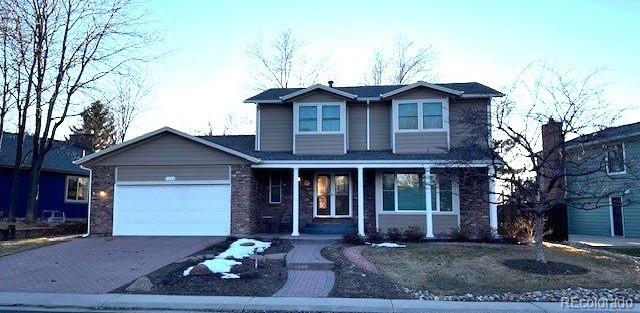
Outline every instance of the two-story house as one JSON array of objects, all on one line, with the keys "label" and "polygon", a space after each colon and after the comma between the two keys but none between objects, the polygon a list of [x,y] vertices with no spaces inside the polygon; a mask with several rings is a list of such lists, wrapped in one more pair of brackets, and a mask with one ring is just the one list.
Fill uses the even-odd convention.
[{"label": "two-story house", "polygon": [[256,134],[247,136],[192,136],[166,127],[82,158],[78,162],[91,169],[90,233],[110,235],[219,235],[276,232],[287,232],[294,236],[304,233],[333,233],[355,229],[361,236],[377,229],[420,227],[430,237],[446,234],[456,226],[476,234],[483,228],[497,228],[496,202],[490,199],[494,186],[489,174],[491,161],[489,152],[491,98],[503,96],[500,92],[478,83],[433,84],[422,82],[406,85],[336,87],[331,83],[303,88],[269,89],[244,101],[256,105]]}]

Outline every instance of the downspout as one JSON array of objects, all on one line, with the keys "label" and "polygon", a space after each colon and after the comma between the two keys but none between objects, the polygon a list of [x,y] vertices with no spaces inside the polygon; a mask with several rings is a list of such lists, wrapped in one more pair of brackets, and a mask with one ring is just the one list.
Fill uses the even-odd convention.
[{"label": "downspout", "polygon": [[92,190],[92,170],[89,168],[87,168],[80,164],[80,168],[89,171],[89,182],[88,194],[89,196],[88,201],[88,205],[87,226],[87,232],[81,236],[84,238],[88,237],[90,234],[90,218],[91,210]]}]

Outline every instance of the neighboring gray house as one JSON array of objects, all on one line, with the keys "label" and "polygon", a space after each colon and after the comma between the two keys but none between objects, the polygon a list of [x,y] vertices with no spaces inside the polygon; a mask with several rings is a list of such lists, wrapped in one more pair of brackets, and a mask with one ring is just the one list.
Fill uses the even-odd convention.
[{"label": "neighboring gray house", "polygon": [[610,128],[574,139],[566,142],[565,147],[567,153],[566,171],[567,175],[566,184],[566,201],[568,208],[568,221],[569,233],[577,234],[633,237],[640,237],[640,171],[638,167],[640,158],[640,122],[631,124]]},{"label": "neighboring gray house", "polygon": [[85,157],[77,161],[92,170],[90,217],[90,233],[108,235],[219,235],[276,232],[286,232],[296,236],[302,233],[332,233],[355,229],[362,235],[377,229],[421,227],[430,238],[450,231],[458,226],[476,235],[482,230],[497,227],[496,201],[489,201],[490,191],[494,186],[488,175],[491,162],[489,154],[490,128],[488,124],[492,97],[502,97],[502,93],[478,83],[433,84],[420,82],[411,85],[336,87],[317,85],[306,88],[268,89],[244,101],[256,104],[256,136],[191,136],[167,127]]}]

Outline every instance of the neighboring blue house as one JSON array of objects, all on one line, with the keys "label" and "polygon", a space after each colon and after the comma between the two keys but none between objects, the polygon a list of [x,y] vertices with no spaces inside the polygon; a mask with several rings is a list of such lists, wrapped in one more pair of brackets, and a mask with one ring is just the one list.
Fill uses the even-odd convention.
[{"label": "neighboring blue house", "polygon": [[610,128],[574,139],[566,142],[566,193],[565,197],[568,208],[568,225],[570,234],[635,237],[640,237],[640,159],[640,122],[631,124]]},{"label": "neighboring blue house", "polygon": [[[93,151],[81,144],[79,139],[78,141],[56,141],[51,150],[46,156],[40,178],[37,208],[37,216],[41,217],[44,210],[63,211],[67,219],[86,219],[88,207],[88,184],[89,172],[72,162],[85,154],[89,154]],[[0,149],[0,217],[5,218],[8,214],[9,198],[13,180],[16,140],[17,134],[4,132]],[[32,136],[25,136],[24,149],[27,159],[23,163],[19,182],[20,186],[16,211],[16,218],[24,218],[26,214],[27,190],[30,159],[29,157],[32,145]],[[80,136],[73,139],[83,138]]]}]

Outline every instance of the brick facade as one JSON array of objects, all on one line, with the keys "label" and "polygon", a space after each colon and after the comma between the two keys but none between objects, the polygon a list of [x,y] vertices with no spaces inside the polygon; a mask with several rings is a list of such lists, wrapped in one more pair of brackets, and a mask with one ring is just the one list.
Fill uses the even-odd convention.
[{"label": "brick facade", "polygon": [[482,231],[486,230],[490,227],[489,220],[489,195],[488,174],[486,169],[478,170],[470,170],[459,170],[460,202],[460,228],[469,234],[473,238],[477,238]]},{"label": "brick facade", "polygon": [[90,235],[108,236],[112,236],[113,216],[113,199],[115,179],[115,168],[111,166],[97,166],[91,168],[92,172],[91,187],[91,200],[90,217],[89,221],[90,225]]},{"label": "brick facade", "polygon": [[231,234],[250,234],[256,232],[258,226],[257,219],[258,221],[257,205],[258,201],[251,196],[257,192],[253,192],[260,186],[253,178],[253,171],[250,165],[231,165]]}]

